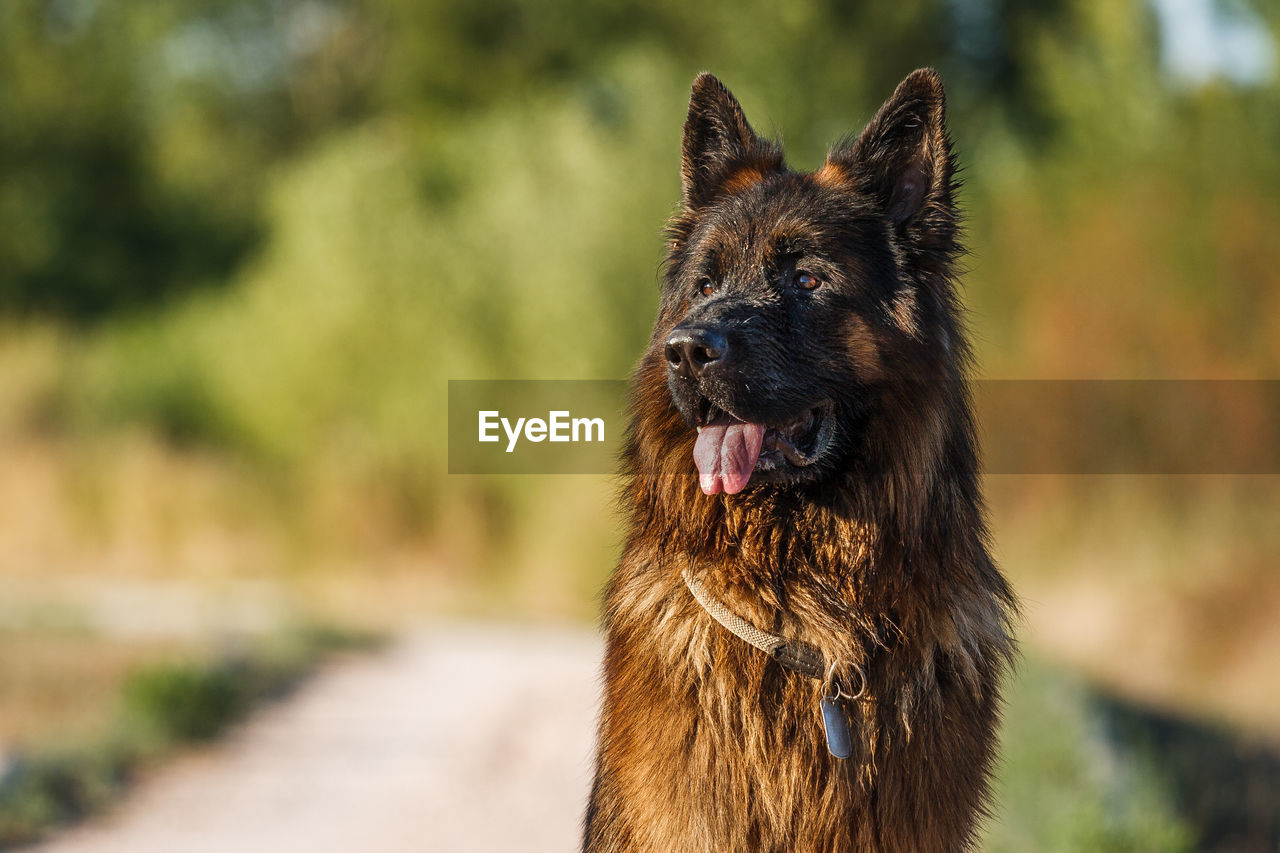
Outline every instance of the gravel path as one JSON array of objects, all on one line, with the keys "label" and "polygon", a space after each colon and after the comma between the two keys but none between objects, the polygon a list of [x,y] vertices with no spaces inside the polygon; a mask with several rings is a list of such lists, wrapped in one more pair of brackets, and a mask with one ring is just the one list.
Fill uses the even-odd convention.
[{"label": "gravel path", "polygon": [[600,654],[599,639],[586,633],[467,626],[435,629],[409,638],[380,655],[343,661],[317,675],[287,701],[262,711],[220,745],[176,761],[142,782],[115,812],[34,848],[40,853],[291,853],[437,851],[506,851],[562,853],[576,849],[581,816],[589,786]]}]

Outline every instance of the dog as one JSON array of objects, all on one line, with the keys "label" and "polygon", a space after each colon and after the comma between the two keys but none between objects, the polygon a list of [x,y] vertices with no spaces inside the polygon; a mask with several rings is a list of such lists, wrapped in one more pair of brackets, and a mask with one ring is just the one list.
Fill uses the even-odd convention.
[{"label": "dog", "polygon": [[789,172],[779,147],[755,135],[735,97],[710,73],[696,77],[683,133],[682,204],[670,223],[662,294],[652,339],[634,374],[622,478],[628,529],[622,556],[604,595],[604,691],[594,781],[586,813],[583,848],[587,852],[952,851],[972,848],[987,810],[1004,679],[1014,663],[1016,598],[990,556],[967,374],[971,362],[955,282],[960,255],[954,156],[946,125],[944,91],[938,73],[924,68],[907,77],[857,137],[835,145],[817,172]]}]

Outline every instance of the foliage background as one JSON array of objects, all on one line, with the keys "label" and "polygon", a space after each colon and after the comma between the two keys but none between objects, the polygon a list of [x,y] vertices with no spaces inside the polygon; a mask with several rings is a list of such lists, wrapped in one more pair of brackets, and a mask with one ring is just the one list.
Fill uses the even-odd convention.
[{"label": "foliage background", "polygon": [[[451,477],[445,474],[445,385],[450,378],[621,378],[643,346],[655,303],[661,226],[678,197],[678,141],[691,77],[710,68],[738,94],[757,129],[783,138],[793,165],[816,168],[830,142],[860,127],[903,75],[923,64],[943,72],[964,178],[969,244],[967,296],[983,376],[1007,378],[1274,378],[1280,360],[1280,87],[1275,68],[1280,9],[1261,0],[1035,0],[952,0],[651,3],[550,0],[179,0],[159,5],[100,0],[13,0],[0,7],[0,588],[0,646],[23,650],[0,676],[14,699],[0,721],[0,746],[38,741],[54,725],[87,726],[64,645],[70,631],[128,661],[150,659],[180,640],[208,646],[311,618],[383,629],[441,615],[589,621],[618,543],[607,478]],[[1096,688],[1262,739],[1279,737],[1276,478],[997,478],[988,483],[1002,559],[1026,598],[1028,654],[1071,668]],[[1056,764],[1087,821],[1120,850],[1149,825],[1115,815],[1066,736]],[[1172,816],[1153,831],[1162,848],[1188,838]],[[1060,778],[1033,761],[1028,780]]]}]

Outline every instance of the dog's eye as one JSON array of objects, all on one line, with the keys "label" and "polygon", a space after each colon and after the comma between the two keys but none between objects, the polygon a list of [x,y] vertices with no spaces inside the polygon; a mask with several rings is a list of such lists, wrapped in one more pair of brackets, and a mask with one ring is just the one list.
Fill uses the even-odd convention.
[{"label": "dog's eye", "polygon": [[811,273],[804,271],[798,271],[795,276],[794,281],[797,286],[805,290],[813,290],[819,287],[822,283],[820,279]]},{"label": "dog's eye", "polygon": [[703,279],[698,283],[697,290],[704,296],[709,296],[713,294],[715,290],[714,283],[709,279]]}]

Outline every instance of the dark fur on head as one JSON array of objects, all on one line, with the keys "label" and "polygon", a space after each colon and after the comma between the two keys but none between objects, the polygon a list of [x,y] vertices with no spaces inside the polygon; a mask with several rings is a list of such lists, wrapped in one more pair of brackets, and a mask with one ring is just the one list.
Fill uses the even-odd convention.
[{"label": "dark fur on head", "polygon": [[[970,844],[985,804],[1003,674],[1012,658],[1013,595],[989,557],[966,372],[970,360],[953,279],[959,244],[955,174],[940,78],[930,69],[909,75],[856,139],[836,146],[816,173],[788,172],[779,148],[757,137],[730,92],[708,73],[694,81],[683,146],[683,207],[671,223],[664,289],[652,340],[637,369],[624,465],[630,534],[606,601],[606,686],[597,779],[588,814],[586,850],[954,850]],[[732,609],[762,628],[812,643],[844,668],[865,670],[869,691],[848,709],[861,752],[845,763],[830,758],[822,744],[816,684],[783,670],[709,620],[679,579],[684,568],[696,570]],[[760,467],[740,495],[701,494],[693,469],[695,429],[708,409],[774,429],[816,411],[821,435],[803,464]],[[726,353],[705,374],[676,369],[670,342],[684,329],[713,330]]]}]

